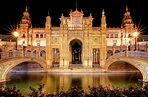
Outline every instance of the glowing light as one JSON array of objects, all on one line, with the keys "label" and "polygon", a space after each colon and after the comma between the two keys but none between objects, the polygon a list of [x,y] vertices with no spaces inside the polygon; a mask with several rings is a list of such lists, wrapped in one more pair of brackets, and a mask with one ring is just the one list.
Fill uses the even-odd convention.
[{"label": "glowing light", "polygon": [[137,37],[139,33],[137,31],[132,34],[134,35],[132,36]]},{"label": "glowing light", "polygon": [[14,33],[13,33],[15,37],[18,37],[19,35],[19,33],[15,31]]}]

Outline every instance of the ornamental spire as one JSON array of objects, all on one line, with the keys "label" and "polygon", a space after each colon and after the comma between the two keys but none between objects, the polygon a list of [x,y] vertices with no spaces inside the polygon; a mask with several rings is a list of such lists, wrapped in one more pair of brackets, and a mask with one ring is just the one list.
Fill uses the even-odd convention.
[{"label": "ornamental spire", "polygon": [[102,11],[101,24],[101,29],[106,29],[106,24],[107,26],[106,22],[106,18],[104,8]]},{"label": "ornamental spire", "polygon": [[49,14],[49,8],[48,11],[47,16],[51,16]]},{"label": "ornamental spire", "polygon": [[125,26],[127,24],[133,24],[132,17],[131,19],[130,13],[128,9],[128,6],[126,4],[126,12],[124,13],[124,17],[122,21],[122,25]]},{"label": "ornamental spire", "polygon": [[46,18],[45,28],[47,29],[51,29],[52,25],[51,24],[51,18],[49,14],[49,9],[48,12],[48,16]]},{"label": "ornamental spire", "polygon": [[26,5],[25,12],[23,12],[23,16],[21,22],[21,24],[28,24],[28,28],[29,27],[31,26],[31,22],[30,15],[28,11],[28,7]]},{"label": "ornamental spire", "polygon": [[26,6],[25,11],[28,12],[28,8],[26,4]]},{"label": "ornamental spire", "polygon": [[77,9],[77,0],[76,1],[76,11]]}]

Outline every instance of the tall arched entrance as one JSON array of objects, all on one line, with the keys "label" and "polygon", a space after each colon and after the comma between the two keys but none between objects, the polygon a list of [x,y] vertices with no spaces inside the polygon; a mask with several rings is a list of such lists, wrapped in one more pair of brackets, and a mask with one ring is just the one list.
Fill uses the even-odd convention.
[{"label": "tall arched entrance", "polygon": [[[72,64],[75,66],[77,66],[73,64],[83,64],[82,63],[82,42],[80,41],[81,40],[75,39],[71,41],[70,44],[70,51],[71,55],[70,60],[71,58],[70,63]],[[72,66],[72,65],[71,64],[71,66]]]}]

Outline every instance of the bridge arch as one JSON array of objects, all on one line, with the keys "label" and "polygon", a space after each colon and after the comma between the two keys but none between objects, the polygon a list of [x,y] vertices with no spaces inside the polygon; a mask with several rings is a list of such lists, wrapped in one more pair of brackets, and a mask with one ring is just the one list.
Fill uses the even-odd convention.
[{"label": "bridge arch", "polygon": [[7,61],[5,60],[1,61],[0,66],[0,78],[3,82],[4,81],[6,80],[6,76],[9,71],[9,70],[18,65],[24,62],[35,62],[39,64],[43,67],[43,71],[41,72],[47,72],[46,69],[46,62],[42,60],[35,58],[21,57],[23,58],[15,58],[7,59]]},{"label": "bridge arch", "polygon": [[141,72],[143,79],[143,81],[148,81],[148,71],[147,73],[148,67],[148,62],[140,59],[134,58],[124,57],[120,57],[122,58],[113,58],[112,60],[106,61],[105,69],[108,71],[109,66],[113,64],[114,62],[121,61],[131,64],[133,66]]},{"label": "bridge arch", "polygon": [[108,66],[108,71],[112,71],[110,72],[115,71],[123,72],[134,71],[138,71],[138,69],[134,66],[129,63],[128,63],[124,61],[116,61],[112,63],[111,63],[109,67]]}]

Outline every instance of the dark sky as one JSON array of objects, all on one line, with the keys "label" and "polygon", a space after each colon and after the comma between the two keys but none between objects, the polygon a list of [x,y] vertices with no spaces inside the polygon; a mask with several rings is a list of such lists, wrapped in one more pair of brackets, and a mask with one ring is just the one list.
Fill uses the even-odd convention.
[{"label": "dark sky", "polygon": [[[29,7],[30,19],[31,17],[33,27],[44,27],[45,25],[46,16],[48,15],[48,11],[49,9],[49,13],[52,19],[52,25],[55,26],[59,26],[60,22],[59,18],[60,18],[62,13],[66,16],[68,17],[71,10],[73,10],[73,12],[76,8],[76,0],[1,0],[0,3],[0,13],[1,11],[0,18],[0,34],[11,34],[6,30],[9,30],[16,27],[17,23],[19,23],[23,15],[24,10],[25,12],[25,7],[27,6]],[[84,16],[89,16],[89,15],[91,12],[94,19],[93,22],[93,26],[98,27],[100,26],[100,22],[102,9],[104,9],[107,20],[107,27],[120,27],[123,18],[123,14],[125,13],[126,4],[128,6],[129,10],[131,13],[132,18],[135,24],[141,28],[142,29],[144,29],[145,34],[148,34],[148,16],[147,12],[148,7],[147,0],[77,0],[77,7],[80,12],[81,10],[84,12]]]}]

